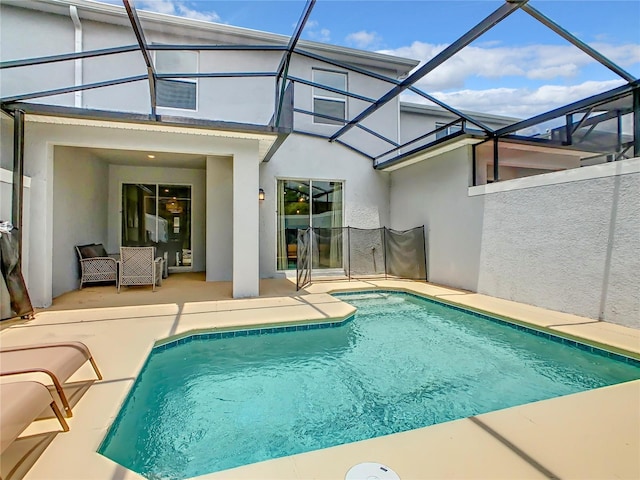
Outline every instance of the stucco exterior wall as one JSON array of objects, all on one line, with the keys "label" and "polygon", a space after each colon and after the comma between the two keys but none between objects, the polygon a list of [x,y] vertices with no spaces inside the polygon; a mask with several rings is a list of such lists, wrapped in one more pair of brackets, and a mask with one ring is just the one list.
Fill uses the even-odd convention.
[{"label": "stucco exterior wall", "polygon": [[471,165],[471,147],[462,147],[445,154],[392,172],[390,202],[391,228],[402,230],[425,224],[427,252],[428,281],[469,290],[476,290],[478,283],[480,246],[483,224],[483,198],[468,197],[467,192],[470,179]]},{"label": "stucco exterior wall", "polygon": [[427,227],[429,281],[533,305],[633,327],[640,329],[640,160],[636,159],[564,171],[470,188],[471,147],[464,147],[391,173],[391,224],[393,228],[403,229],[424,223]]},{"label": "stucco exterior wall", "polygon": [[9,170],[13,170],[13,150],[14,120],[3,112],[0,115],[0,167]]},{"label": "stucco exterior wall", "polygon": [[206,182],[207,186],[206,207],[209,213],[206,228],[206,237],[208,247],[212,253],[206,257],[206,281],[230,281],[233,277],[233,209],[228,207],[233,204],[233,159],[222,157],[207,157]]},{"label": "stucco exterior wall", "polygon": [[[640,158],[540,176],[536,179],[564,177],[563,183],[486,194],[478,292],[490,295],[629,326],[640,328],[640,205]],[[575,178],[576,174],[599,170],[604,177],[581,180]],[[619,173],[624,163],[627,168],[636,165],[636,173]]]},{"label": "stucco exterior wall", "polygon": [[330,143],[326,140],[291,134],[270,162],[261,164],[260,169],[260,187],[265,190],[265,199],[260,206],[260,277],[273,277],[278,275],[276,268],[276,212],[277,208],[276,191],[278,179],[303,179],[344,181],[344,225],[363,228],[375,228],[389,224],[389,178],[387,173],[375,171],[370,160],[352,152],[342,146]]},{"label": "stucco exterior wall", "polygon": [[[30,291],[32,302],[37,308],[51,304],[53,256],[53,204],[54,146],[60,146],[172,152],[219,156],[233,156],[234,152],[245,151],[248,147],[257,148],[257,140],[247,140],[208,136],[206,131],[193,130],[188,133],[181,133],[169,127],[152,130],[144,126],[121,124],[114,124],[107,126],[77,125],[72,122],[60,124],[41,123],[36,121],[27,121],[25,125],[25,175],[31,177],[31,199],[29,213],[31,220],[31,233],[28,239]],[[117,236],[120,230],[119,221],[110,220],[108,250],[113,251],[119,247]],[[193,202],[205,206],[204,184],[206,175],[201,171],[190,175],[194,185],[201,181],[202,189]],[[170,170],[164,173],[159,172],[165,168],[159,168],[154,177],[151,167],[152,176],[144,175],[144,181],[176,181]],[[204,251],[208,246],[196,248],[201,252],[196,253],[194,244],[194,267],[202,268],[206,255]],[[194,229],[194,239],[203,236],[205,231],[204,212],[199,220],[193,219],[194,226],[197,220],[203,230],[199,233]],[[110,192],[109,201],[111,205],[119,205],[118,193]],[[115,214],[111,209],[108,214],[115,219],[120,209],[116,206]],[[251,192],[257,203],[257,187]],[[219,209],[229,208],[229,205],[217,205]],[[257,151],[256,156],[256,176],[258,168]],[[215,215],[215,211],[208,211],[208,215]]]},{"label": "stucco exterior wall", "polygon": [[84,149],[65,147],[54,147],[53,200],[53,242],[52,289],[53,297],[78,288],[79,271],[77,256],[74,246],[91,243],[103,243],[107,248],[108,228],[107,216],[108,196],[108,184],[104,181],[108,176],[108,165]]},{"label": "stucco exterior wall", "polygon": [[[289,74],[294,77],[313,80],[313,69],[325,70],[347,74],[347,90],[354,93],[376,99],[382,96],[390,90],[391,84],[355,72],[349,71],[306,58],[297,56],[292,63]],[[398,98],[394,98],[363,121],[362,125],[371,129],[393,141],[398,141],[399,132],[398,127],[399,103]],[[356,127],[352,129],[340,138],[344,141],[367,154],[377,154],[391,148],[390,144]],[[313,116],[300,113],[294,113],[294,123],[296,130],[324,135],[331,135],[337,131],[338,126],[319,123],[315,123]],[[295,107],[307,111],[313,111],[314,88],[300,83],[295,83]],[[353,118],[372,104],[359,99],[347,97],[347,118]],[[391,77],[398,75],[389,70],[367,67],[367,69]],[[316,88],[316,94],[322,95],[322,91]]]},{"label": "stucco exterior wall", "polygon": [[[73,52],[74,40],[73,24],[70,18],[42,12],[37,12],[7,5],[0,3],[0,39],[2,60],[29,58]],[[74,72],[73,62],[60,62],[49,64],[24,67],[5,71],[0,77],[0,89],[3,97],[29,92],[59,88],[74,84]],[[73,93],[51,97],[56,104],[73,105]],[[33,99],[33,103],[41,102],[41,99]]]},{"label": "stucco exterior wall", "polygon": [[[273,115],[275,100],[275,77],[237,77],[233,78],[197,78],[197,110],[158,107],[159,114],[234,122],[267,125]],[[0,38],[6,47],[1,52],[2,60],[36,57],[75,51],[74,25],[66,9],[54,14],[8,5],[0,5]],[[72,86],[75,82],[75,62],[68,61],[7,70],[0,80],[0,88],[5,96]],[[197,52],[197,72],[276,72],[283,53],[279,51],[202,51]],[[86,108],[148,114],[150,110],[149,82],[143,79],[135,82],[83,91],[81,106]],[[124,12],[104,14],[105,21],[96,21],[80,7],[83,51],[137,44],[136,39]],[[241,32],[227,35],[195,28],[171,29],[155,21],[151,22],[142,18],[147,44],[180,44],[274,44],[274,38],[260,40],[244,38]],[[81,59],[82,84],[86,84],[146,74],[146,66],[140,51]],[[398,100],[394,99],[362,123],[394,141],[398,139]],[[390,84],[353,72],[348,72],[348,90],[374,99],[389,91]],[[342,71],[327,64],[296,55],[288,74],[312,80],[312,68]],[[389,144],[354,127],[343,139],[363,150],[374,146],[389,148]],[[314,123],[311,116],[296,113],[296,122],[301,130],[332,135],[337,127]],[[312,111],[312,88],[300,83],[296,83],[296,107]],[[32,100],[49,104],[74,106],[75,93]],[[370,104],[361,100],[348,98],[347,118],[352,118]],[[389,62],[388,67],[362,65],[371,70],[397,78],[399,65]],[[158,52],[151,51],[154,60]]]}]

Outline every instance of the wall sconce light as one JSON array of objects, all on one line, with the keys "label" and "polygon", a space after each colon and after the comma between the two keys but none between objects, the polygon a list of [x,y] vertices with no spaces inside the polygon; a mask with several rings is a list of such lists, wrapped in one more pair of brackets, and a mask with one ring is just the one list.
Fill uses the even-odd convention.
[{"label": "wall sconce light", "polygon": [[263,189],[261,188],[260,187],[258,197],[260,201],[263,201],[265,198],[265,193]]}]

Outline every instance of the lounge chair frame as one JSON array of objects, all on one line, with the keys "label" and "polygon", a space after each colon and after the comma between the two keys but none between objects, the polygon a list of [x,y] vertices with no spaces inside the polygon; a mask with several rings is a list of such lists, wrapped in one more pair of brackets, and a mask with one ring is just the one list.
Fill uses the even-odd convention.
[{"label": "lounge chair frame", "polygon": [[[2,429],[3,437],[0,452],[4,452],[8,446],[16,440],[32,422],[36,420],[43,409],[43,405],[36,401],[38,398],[49,399],[48,405],[53,411],[55,416],[58,420],[63,431],[65,432],[69,431],[69,427],[56,402],[48,388],[40,382],[28,380],[30,381],[23,381],[4,383],[1,386],[3,401],[9,401],[10,405],[8,408],[2,408]],[[31,405],[31,410],[24,411],[24,403]],[[17,413],[22,421],[18,423],[13,416]],[[23,410],[22,414],[16,412],[16,406],[21,410]]]},{"label": "lounge chair frame", "polygon": [[[67,417],[72,417],[73,415],[69,402],[62,386],[62,382],[58,378],[52,371],[44,367],[35,367],[4,371],[0,372],[0,376],[4,376],[21,375],[31,373],[43,373],[49,376],[63,405]],[[4,348],[0,349],[0,353],[9,352],[65,347],[77,348],[81,350],[87,358],[93,368],[98,380],[102,380],[102,375],[88,347],[80,342],[74,342],[72,343],[56,343],[32,345]]]}]

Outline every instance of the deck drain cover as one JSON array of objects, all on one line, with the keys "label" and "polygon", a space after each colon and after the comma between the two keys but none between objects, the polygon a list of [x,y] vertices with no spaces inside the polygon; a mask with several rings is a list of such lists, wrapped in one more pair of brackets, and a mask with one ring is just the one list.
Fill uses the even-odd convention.
[{"label": "deck drain cover", "polygon": [[366,463],[361,463],[354,466],[348,471],[345,477],[345,480],[400,480],[400,477],[392,470],[388,467],[382,464],[370,462],[364,462]]}]

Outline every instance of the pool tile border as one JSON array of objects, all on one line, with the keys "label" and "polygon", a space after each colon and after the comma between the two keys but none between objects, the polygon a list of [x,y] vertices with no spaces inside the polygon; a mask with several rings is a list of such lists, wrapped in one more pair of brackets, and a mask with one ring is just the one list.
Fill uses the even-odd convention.
[{"label": "pool tile border", "polygon": [[231,338],[268,335],[286,332],[305,331],[339,327],[344,325],[355,318],[355,313],[339,321],[329,321],[317,323],[308,323],[293,325],[274,326],[255,328],[248,328],[211,332],[189,333],[182,337],[161,344],[157,344],[152,348],[151,353],[167,350],[182,345],[193,342]]},{"label": "pool tile border", "polygon": [[416,293],[399,290],[374,290],[351,292],[337,292],[333,294],[337,297],[355,296],[369,293],[374,293],[387,294],[391,293],[409,296],[437,305],[442,305],[467,314],[503,325],[559,343],[575,348],[636,366],[640,368],[640,360],[595,346],[564,337],[560,335],[518,323],[514,320],[510,321],[466,308],[443,301],[427,297]]},{"label": "pool tile border", "polygon": [[[439,299],[435,299],[405,290],[385,289],[372,289],[347,292],[335,292],[331,294],[337,298],[370,294],[398,294],[412,297],[430,303],[443,306],[486,320],[503,325],[571,347],[625,363],[640,367],[640,360],[596,346],[585,343],[550,332],[519,323],[515,319],[507,320],[456,305]],[[340,327],[353,320],[355,314],[338,321],[328,321],[316,323],[248,328],[211,332],[189,333],[180,338],[156,345],[152,349],[150,354],[174,348],[191,342],[273,334],[286,332],[303,331]]]}]

